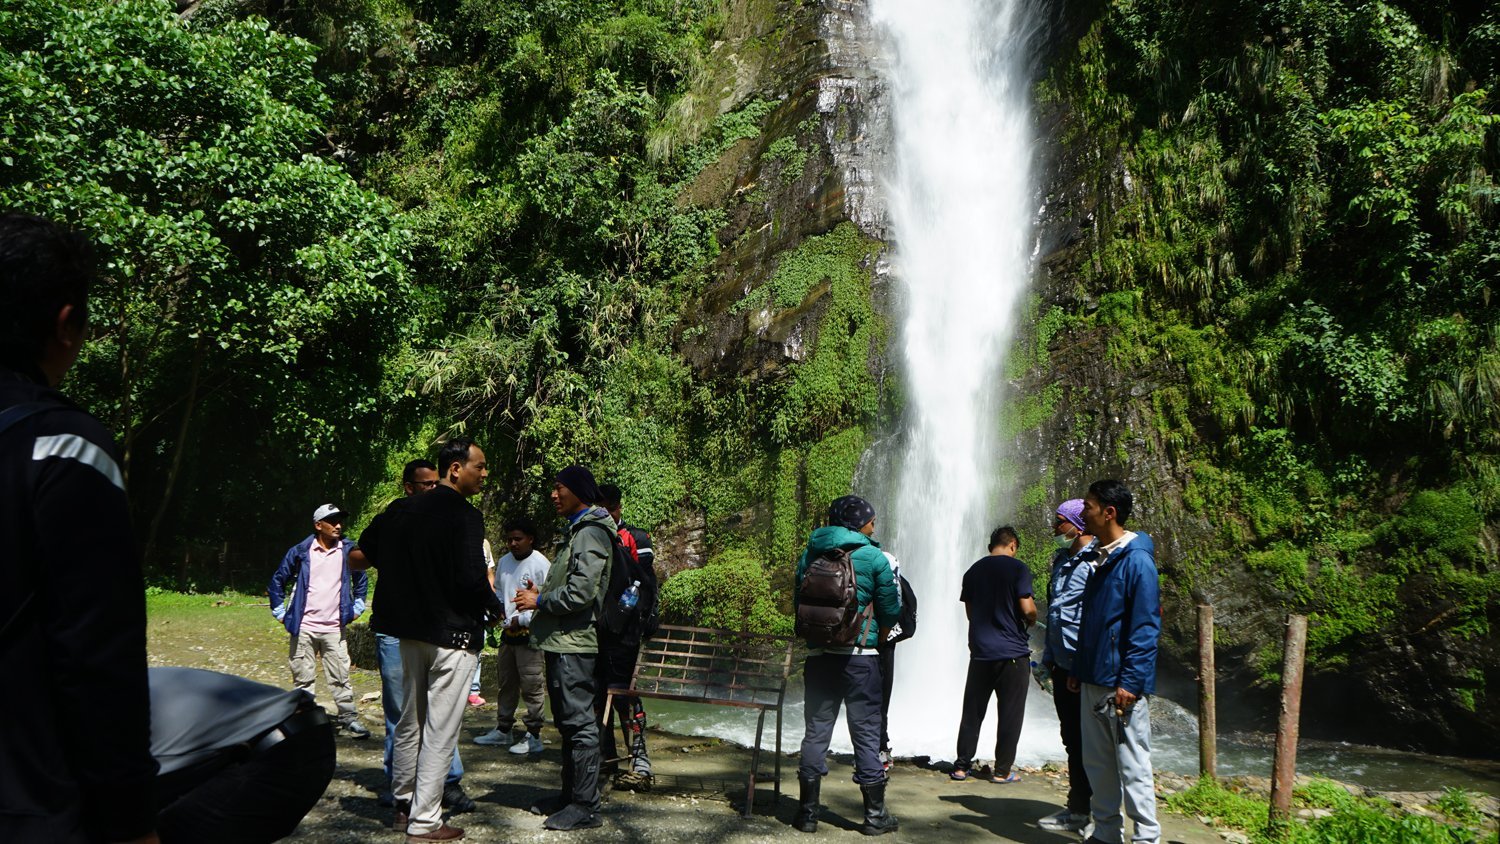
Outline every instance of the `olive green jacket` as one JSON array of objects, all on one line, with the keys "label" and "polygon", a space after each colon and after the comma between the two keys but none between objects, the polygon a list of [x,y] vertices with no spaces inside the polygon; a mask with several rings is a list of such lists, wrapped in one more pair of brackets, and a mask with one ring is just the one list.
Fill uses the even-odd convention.
[{"label": "olive green jacket", "polygon": [[[609,579],[613,548],[610,536],[616,529],[615,523],[604,508],[592,507],[570,526],[567,546],[555,556],[538,596],[538,607],[530,626],[533,643],[544,651],[555,653],[598,653],[598,643],[596,629]],[[599,524],[611,533],[585,525]]]}]

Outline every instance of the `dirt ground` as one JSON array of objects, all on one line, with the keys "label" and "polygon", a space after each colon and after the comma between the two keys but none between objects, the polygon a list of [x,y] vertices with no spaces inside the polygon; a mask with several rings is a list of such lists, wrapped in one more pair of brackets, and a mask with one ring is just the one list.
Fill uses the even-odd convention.
[{"label": "dirt ground", "polygon": [[[574,841],[705,842],[744,844],[801,837],[789,824],[796,807],[795,752],[782,758],[783,792],[777,800],[769,783],[758,788],[754,816],[741,818],[750,752],[738,746],[652,731],[649,738],[657,786],[650,794],[606,793],[603,828],[575,833],[547,832],[525,806],[558,788],[559,739],[550,726],[542,733],[547,749],[536,758],[514,756],[505,749],[473,745],[472,738],[495,726],[492,704],[467,711],[460,750],[465,767],[464,786],[480,807],[450,820],[467,830],[470,842]],[[1006,841],[1040,844],[1080,841],[1079,835],[1042,830],[1035,820],[1060,809],[1066,778],[1056,770],[1022,769],[1022,782],[1002,785],[980,781],[952,782],[940,771],[899,763],[893,771],[887,802],[903,826],[885,841]],[[283,687],[291,686],[286,661],[287,637],[264,607],[243,596],[201,597],[193,602],[174,597],[151,602],[149,640],[152,664],[190,666],[225,671]],[[339,843],[403,840],[389,828],[392,812],[377,805],[377,795],[385,784],[381,764],[383,726],[377,672],[355,668],[353,678],[362,718],[375,735],[366,741],[338,738],[338,768],[326,793],[289,841]],[[863,810],[848,758],[834,758],[823,787],[824,819],[819,831],[820,839],[863,840],[857,829]],[[1163,813],[1164,841],[1213,844],[1221,838],[1197,820]],[[320,678],[317,697],[328,709],[333,707]],[[763,756],[762,767],[768,774],[774,761]],[[488,677],[484,696],[493,697]]]}]

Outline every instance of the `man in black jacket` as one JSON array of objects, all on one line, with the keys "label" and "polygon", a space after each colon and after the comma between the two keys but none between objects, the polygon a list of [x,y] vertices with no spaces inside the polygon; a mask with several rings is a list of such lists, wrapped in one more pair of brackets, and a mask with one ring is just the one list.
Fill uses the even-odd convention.
[{"label": "man in black jacket", "polygon": [[482,514],[465,499],[478,493],[488,473],[484,452],[467,437],[454,437],[439,452],[440,484],[429,493],[398,500],[370,524],[359,540],[364,557],[380,571],[372,623],[375,632],[399,638],[404,679],[404,699],[394,745],[392,786],[397,809],[394,828],[407,831],[408,842],[447,841],[463,837],[463,831],[442,822],[440,805],[446,777],[462,723],[467,691],[483,640],[483,628],[504,616],[503,607],[489,585],[482,549],[484,534]]},{"label": "man in black jacket", "polygon": [[[151,759],[143,578],[129,516],[122,472],[110,434],[97,420],[54,390],[81,351],[87,323],[87,298],[94,270],[86,240],[38,217],[0,213],[0,531],[0,662],[11,679],[0,728],[0,842],[155,842],[154,763]],[[108,729],[92,730],[104,700],[110,712]]]}]

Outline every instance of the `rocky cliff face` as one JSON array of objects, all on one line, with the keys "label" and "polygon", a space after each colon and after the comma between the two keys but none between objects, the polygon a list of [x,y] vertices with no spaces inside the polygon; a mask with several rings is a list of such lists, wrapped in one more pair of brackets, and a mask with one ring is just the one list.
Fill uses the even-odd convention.
[{"label": "rocky cliff face", "polygon": [[[1192,491],[1194,467],[1180,437],[1152,400],[1164,387],[1182,387],[1188,380],[1181,362],[1164,357],[1136,367],[1121,366],[1109,346],[1119,331],[1098,315],[1104,290],[1092,285],[1085,268],[1098,246],[1098,219],[1132,191],[1130,173],[1118,162],[1101,167],[1088,143],[1049,143],[1039,206],[1039,259],[1035,284],[1037,314],[1053,309],[1089,317],[1080,329],[1050,334],[1040,320],[1028,323],[1016,350],[1024,365],[1012,385],[1031,421],[1014,434],[1019,520],[1045,525],[1053,502],[1080,495],[1095,478],[1116,477],[1129,483],[1137,495],[1133,527],[1153,534],[1163,586],[1163,688],[1186,703],[1192,701],[1197,661],[1196,604],[1214,606],[1221,709],[1259,729],[1274,729],[1279,662],[1286,613],[1298,603],[1266,573],[1246,566],[1248,549],[1229,542]],[[1420,581],[1401,586],[1402,610],[1340,665],[1310,664],[1303,692],[1303,735],[1472,756],[1492,756],[1500,752],[1500,711],[1476,705],[1473,688],[1493,688],[1500,675],[1499,643],[1493,633],[1478,636],[1442,628],[1444,604],[1434,601]],[[1044,106],[1038,122],[1043,139],[1075,137],[1066,106]],[[1500,608],[1490,607],[1488,630],[1497,630]],[[1203,437],[1215,436],[1209,419],[1201,419]]]}]

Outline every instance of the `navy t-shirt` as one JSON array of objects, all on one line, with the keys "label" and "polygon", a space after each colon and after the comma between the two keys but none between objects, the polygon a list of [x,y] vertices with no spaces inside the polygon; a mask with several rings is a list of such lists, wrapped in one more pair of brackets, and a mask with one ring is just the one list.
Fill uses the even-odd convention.
[{"label": "navy t-shirt", "polygon": [[1026,565],[1014,557],[999,555],[982,558],[974,563],[965,574],[962,583],[961,600],[969,606],[969,647],[972,660],[998,660],[1028,657],[1030,652],[1025,623],[1018,606],[1018,599],[1033,596],[1032,574]]}]

